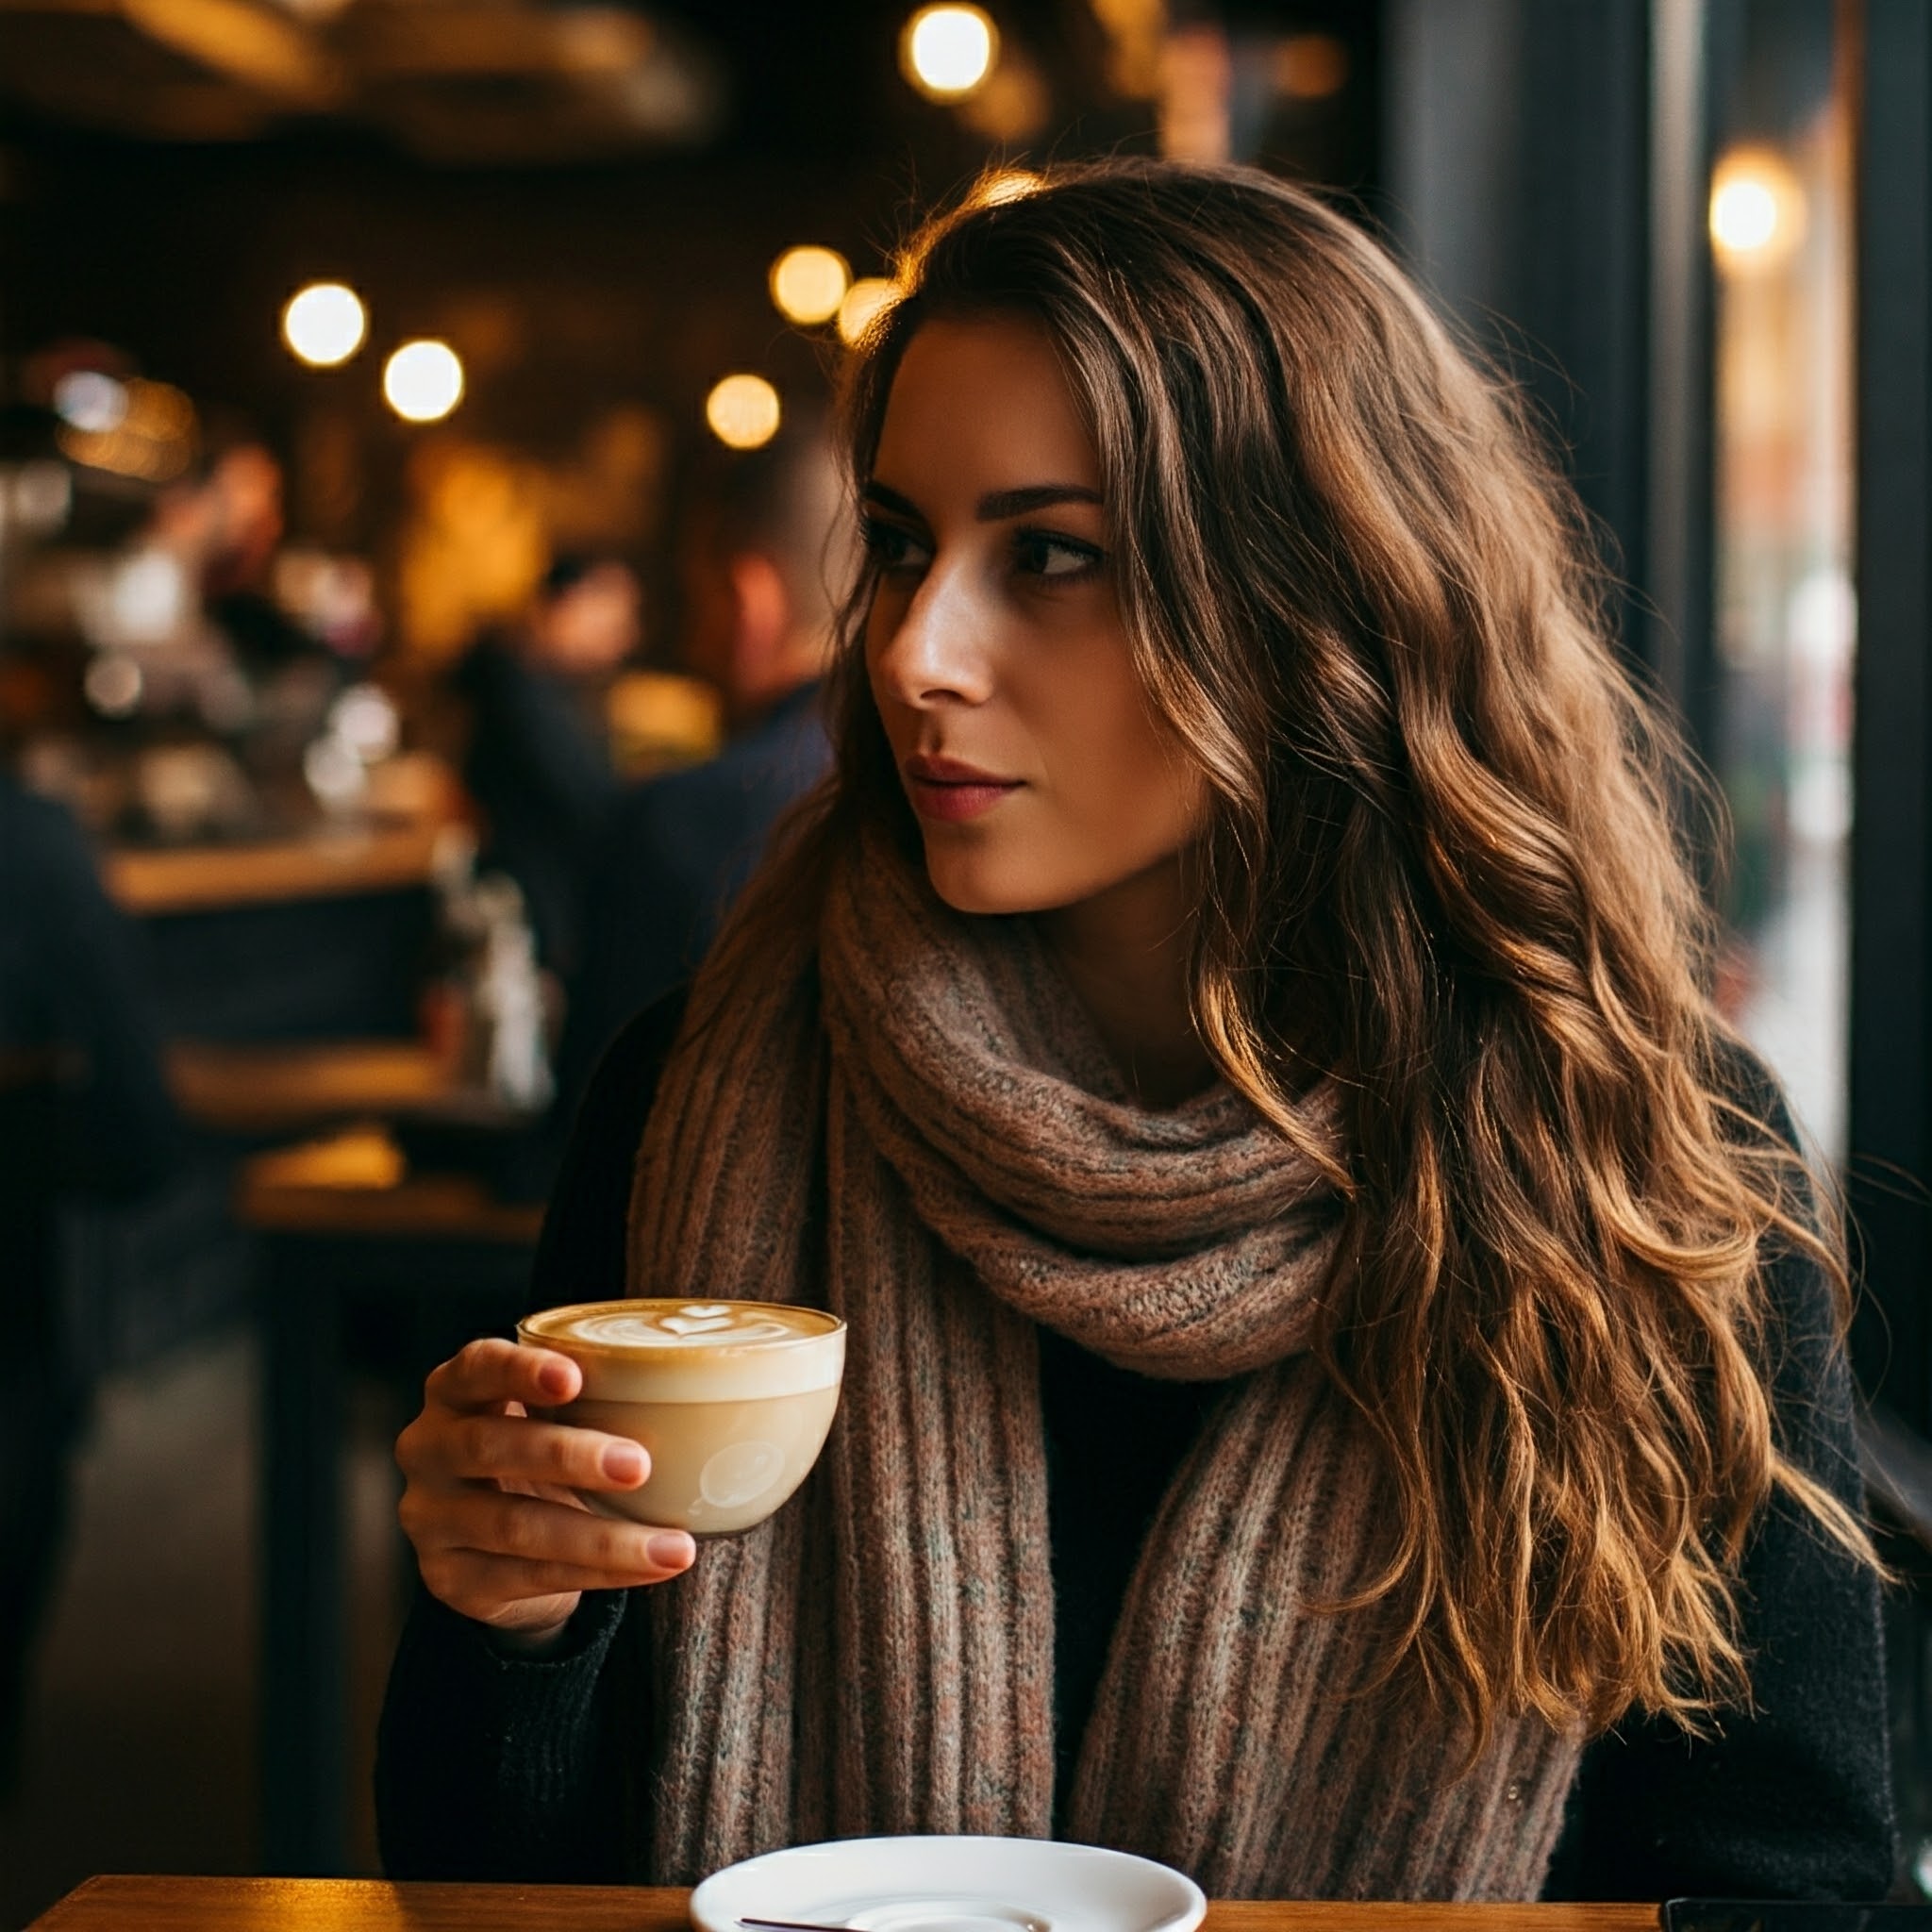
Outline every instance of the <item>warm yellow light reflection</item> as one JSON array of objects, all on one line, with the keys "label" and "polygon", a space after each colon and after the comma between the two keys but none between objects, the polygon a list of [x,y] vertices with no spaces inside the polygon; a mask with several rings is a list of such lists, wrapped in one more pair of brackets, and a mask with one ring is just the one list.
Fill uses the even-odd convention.
[{"label": "warm yellow light reflection", "polygon": [[1804,192],[1789,163],[1772,149],[1743,147],[1724,157],[1714,172],[1708,214],[1710,237],[1721,265],[1734,272],[1770,266],[1789,258],[1802,238],[1805,210]]},{"label": "warm yellow light reflection", "polygon": [[453,410],[463,394],[464,379],[461,362],[447,343],[433,340],[419,340],[405,344],[390,356],[383,374],[384,397],[396,414],[412,423],[427,423],[443,419]]},{"label": "warm yellow light reflection", "polygon": [[840,306],[836,325],[841,341],[849,346],[856,345],[877,316],[898,299],[901,291],[897,284],[884,277],[864,277],[854,282]]},{"label": "warm yellow light reflection", "polygon": [[820,324],[838,313],[851,282],[850,267],[842,257],[826,247],[802,246],[787,250],[772,266],[768,284],[774,304],[789,320],[801,325]]},{"label": "warm yellow light reflection", "polygon": [[993,66],[998,45],[997,32],[989,15],[977,6],[951,4],[924,7],[908,22],[902,40],[902,65],[912,83],[936,99],[956,100],[969,94],[985,82]]},{"label": "warm yellow light reflection", "polygon": [[1778,220],[1777,199],[1770,187],[1759,179],[1734,179],[1722,186],[1713,195],[1711,213],[1712,237],[1727,251],[1735,254],[1753,253],[1771,244],[1775,236]]},{"label": "warm yellow light reflection", "polygon": [[711,390],[706,403],[706,421],[714,434],[730,448],[744,450],[755,449],[769,441],[778,429],[782,412],[777,392],[768,381],[756,375],[737,374],[724,377]]},{"label": "warm yellow light reflection", "polygon": [[1291,99],[1310,100],[1328,98],[1340,92],[1348,80],[1350,65],[1347,46],[1334,35],[1318,33],[1297,33],[1280,42],[1276,54],[1274,77],[1277,91]]},{"label": "warm yellow light reflection", "polygon": [[1016,200],[1035,192],[1044,185],[1043,177],[1031,171],[1021,169],[1007,169],[989,176],[975,188],[972,198],[977,204],[1001,204]]},{"label": "warm yellow light reflection", "polygon": [[297,358],[310,366],[334,367],[349,359],[361,345],[367,334],[366,308],[354,291],[341,283],[314,283],[299,291],[284,307],[281,328],[286,343]]},{"label": "warm yellow light reflection", "polygon": [[197,424],[194,408],[186,393],[169,385],[135,377],[108,387],[78,386],[64,378],[56,391],[55,405],[63,419],[54,437],[61,453],[75,463],[156,483],[171,481],[188,469],[196,444]]}]

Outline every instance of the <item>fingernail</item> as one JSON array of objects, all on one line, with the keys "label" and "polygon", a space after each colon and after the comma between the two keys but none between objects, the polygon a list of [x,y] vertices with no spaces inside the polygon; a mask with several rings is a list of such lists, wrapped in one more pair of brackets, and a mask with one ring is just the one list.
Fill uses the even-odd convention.
[{"label": "fingernail", "polygon": [[667,1568],[680,1568],[688,1564],[694,1557],[694,1546],[691,1538],[683,1532],[665,1532],[652,1536],[647,1542],[647,1554],[654,1564]]},{"label": "fingernail", "polygon": [[559,1399],[566,1397],[571,1390],[571,1372],[567,1365],[559,1361],[552,1361],[543,1365],[537,1374],[541,1390],[547,1395]]},{"label": "fingernail", "polygon": [[614,1481],[630,1484],[641,1482],[645,1472],[644,1457],[641,1448],[632,1443],[615,1443],[606,1449],[602,1457],[602,1469],[606,1476]]}]

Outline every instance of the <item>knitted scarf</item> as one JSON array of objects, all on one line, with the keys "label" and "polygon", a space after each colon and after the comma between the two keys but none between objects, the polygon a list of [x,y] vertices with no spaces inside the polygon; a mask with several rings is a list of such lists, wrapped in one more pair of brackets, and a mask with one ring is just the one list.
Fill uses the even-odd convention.
[{"label": "knitted scarf", "polygon": [[[1315,1169],[1224,1084],[1170,1112],[1137,1108],[1026,920],[956,916],[904,860],[872,844],[835,875],[814,950],[718,997],[702,978],[652,1108],[634,1183],[628,1259],[632,1293],[792,1300],[831,1307],[850,1329],[841,1410],[820,1465],[795,1502],[743,1538],[704,1544],[686,1577],[641,1593],[630,1619],[653,1728],[639,1746],[638,1852],[654,1879],[685,1883],[757,1851],[822,1838],[922,1832],[1048,1836],[1054,1827],[1054,1608],[1036,1324],[1148,1376],[1231,1382],[1164,1496],[1126,1593],[1065,1810],[1066,1836],[1162,1858],[1224,1896],[1533,1898],[1554,1846],[1579,1745],[1534,1720],[1506,1721],[1473,1770],[1457,1779],[1457,1740],[1398,1699],[1360,1695],[1383,1657],[1374,1615],[1310,1611],[1361,1580],[1377,1513],[1377,1466],[1362,1432],[1304,1348],[1335,1240],[1336,1207]],[[1309,1124],[1332,1133],[1318,1095]]]}]

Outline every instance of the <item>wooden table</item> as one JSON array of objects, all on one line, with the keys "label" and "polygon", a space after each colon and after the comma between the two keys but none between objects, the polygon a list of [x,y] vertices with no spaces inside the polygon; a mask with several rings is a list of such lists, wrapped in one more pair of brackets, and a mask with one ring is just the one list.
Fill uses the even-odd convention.
[{"label": "wooden table", "polygon": [[358,1152],[351,1135],[301,1151],[279,1150],[244,1163],[237,1197],[237,1218],[260,1238],[256,1317],[262,1348],[262,1676],[259,1740],[264,1870],[284,1874],[337,1874],[346,1869],[348,1672],[344,1609],[342,1438],[345,1425],[344,1312],[351,1294],[487,1304],[513,1313],[524,1306],[541,1208],[495,1202],[474,1178],[381,1171],[380,1145]]},{"label": "wooden table", "polygon": [[425,885],[431,876],[444,824],[428,820],[358,826],[319,826],[308,833],[259,842],[174,847],[115,847],[108,853],[103,870],[110,895],[129,913],[143,917],[310,898],[338,897]]},{"label": "wooden table", "polygon": [[171,1044],[166,1058],[167,1078],[180,1111],[195,1124],[220,1134],[255,1135],[310,1133],[339,1121],[431,1114],[448,1108],[457,1092],[447,1061],[414,1039],[232,1043],[186,1041]]},{"label": "wooden table", "polygon": [[481,1132],[513,1132],[530,1124],[530,1118],[479,1088],[460,1083],[447,1058],[418,1039],[335,1039],[231,1043],[195,1040],[175,1041],[166,1051],[169,1086],[182,1113],[195,1124],[218,1134],[250,1137],[310,1134],[341,1123],[366,1120],[440,1123]]},{"label": "wooden table", "polygon": [[[38,1919],[27,1932],[685,1932],[687,1891],[666,1889],[391,1885],[367,1881],[104,1876],[90,1880]],[[1467,1906],[1217,1902],[1209,1905],[1205,1932],[1657,1932],[1657,1908],[1648,1905],[1552,1906]]]}]

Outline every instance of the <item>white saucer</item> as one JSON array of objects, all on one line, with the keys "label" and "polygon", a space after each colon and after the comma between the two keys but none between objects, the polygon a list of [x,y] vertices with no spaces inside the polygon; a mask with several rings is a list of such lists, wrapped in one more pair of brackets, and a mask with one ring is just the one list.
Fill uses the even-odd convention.
[{"label": "white saucer", "polygon": [[1161,1864],[1110,1850],[1042,1840],[935,1836],[853,1840],[780,1850],[730,1866],[699,1884],[690,1901],[691,1919],[700,1932],[736,1932],[743,1917],[807,1922],[870,1932],[1193,1932],[1206,1912],[1206,1898],[1190,1879]]}]

